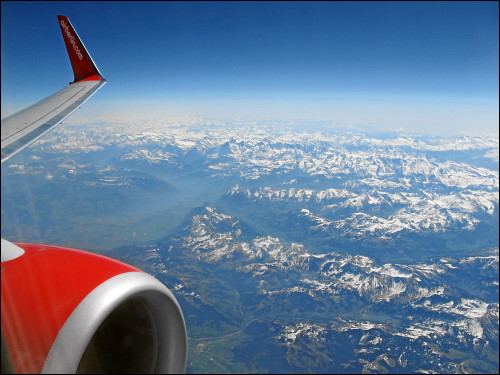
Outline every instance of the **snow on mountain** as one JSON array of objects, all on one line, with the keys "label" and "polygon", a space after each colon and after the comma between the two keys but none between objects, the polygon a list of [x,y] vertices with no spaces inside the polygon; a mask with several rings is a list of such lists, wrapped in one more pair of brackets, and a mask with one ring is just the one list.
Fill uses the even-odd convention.
[{"label": "snow on mountain", "polygon": [[[436,263],[422,263],[413,265],[387,264],[377,265],[372,258],[359,255],[342,255],[334,253],[312,254],[303,246],[295,243],[287,244],[277,238],[269,236],[263,237],[256,234],[249,236],[245,233],[249,228],[237,218],[223,213],[213,207],[205,207],[193,216],[185,230],[186,235],[178,239],[180,245],[203,261],[220,264],[229,259],[237,261],[236,271],[249,274],[260,280],[266,280],[275,272],[296,270],[305,275],[294,282],[290,281],[279,287],[273,287],[265,283],[259,285],[259,294],[274,296],[294,294],[337,296],[353,293],[376,303],[396,302],[410,306],[414,309],[453,315],[460,319],[480,319],[494,306],[484,300],[465,298],[454,300],[447,297],[449,287],[442,282],[448,277],[464,269],[462,265],[474,265],[486,270],[493,268],[491,274],[495,274],[494,266],[498,267],[498,252],[490,256],[462,258],[458,260],[442,259]],[[461,329],[468,330],[478,337],[480,329],[468,323],[456,323]],[[429,330],[416,327],[410,329],[412,336],[427,335]],[[445,299],[432,300],[437,297]]]},{"label": "snow on mountain", "polygon": [[469,190],[456,194],[418,193],[411,193],[405,192],[394,194],[383,194],[379,193],[371,194],[364,193],[347,199],[340,203],[329,205],[324,207],[325,212],[333,212],[342,208],[365,209],[370,206],[402,207],[393,210],[387,218],[363,212],[355,212],[345,218],[334,220],[329,220],[304,208],[296,213],[296,217],[307,221],[312,229],[337,233],[342,236],[350,235],[355,236],[375,235],[385,238],[395,233],[403,231],[417,232],[424,231],[441,232],[451,228],[459,228],[467,230],[473,230],[479,222],[476,215],[483,213],[493,215],[498,204],[498,193],[492,192],[481,192]]},{"label": "snow on mountain", "polygon": [[244,233],[245,224],[241,224],[239,220],[229,215],[224,214],[214,207],[204,207],[203,212],[192,217],[186,229],[187,235],[182,237],[183,246],[198,257],[209,262],[215,262],[230,258],[241,257],[247,261],[251,260],[268,261],[289,261],[294,265],[301,262],[297,256],[305,252],[303,245],[295,244],[285,245],[279,239],[268,236],[264,237],[258,236],[251,238]]},{"label": "snow on mountain", "polygon": [[[399,371],[417,366],[422,373],[447,372],[457,373],[461,366],[453,361],[453,357],[446,354],[451,352],[457,353],[460,343],[466,347],[473,346],[472,350],[479,350],[490,345],[489,341],[485,338],[483,329],[477,320],[466,320],[451,322],[444,319],[429,318],[416,322],[405,322],[404,327],[394,327],[389,324],[380,324],[343,318],[336,318],[328,324],[317,324],[306,322],[283,325],[279,331],[273,338],[277,344],[286,348],[288,354],[298,351],[306,351],[302,348],[312,348],[320,351],[322,355],[315,357],[316,361],[323,360],[323,364],[329,365],[337,359],[338,370],[348,368],[365,373]],[[332,354],[342,351],[342,357],[325,355],[324,348],[329,348]],[[344,354],[351,352],[356,353],[353,360]]]},{"label": "snow on mountain", "polygon": [[325,327],[318,324],[298,323],[293,326],[287,325],[283,326],[283,329],[280,335],[274,337],[277,341],[281,341],[287,346],[292,346],[298,336],[303,335],[308,336],[309,338],[323,342],[325,342],[324,332],[326,331]]},{"label": "snow on mountain", "polygon": [[[152,165],[168,165],[178,171],[186,170],[205,174],[206,178],[229,179],[239,178],[243,183],[259,181],[267,176],[279,180],[286,175],[285,182],[298,175],[335,182],[335,187],[322,185],[320,189],[296,184],[285,189],[268,186],[247,188],[242,184],[232,185],[226,196],[240,196],[253,201],[323,203],[322,212],[301,212],[299,216],[307,216],[315,230],[341,232],[343,236],[377,235],[384,238],[398,233],[427,231],[442,232],[450,229],[469,230],[476,228],[481,214],[493,215],[499,203],[498,191],[499,181],[498,172],[458,161],[441,161],[420,151],[493,150],[499,140],[478,137],[446,138],[420,138],[408,135],[377,139],[354,133],[340,134],[321,132],[295,131],[250,123],[237,127],[215,122],[199,123],[197,119],[184,124],[179,120],[88,125],[88,128],[70,126],[61,128],[37,144],[36,148],[52,152],[95,152],[114,147],[118,155],[113,159],[124,163],[135,161]],[[16,173],[39,173],[34,168],[12,165]],[[72,168],[70,173],[78,173],[79,169]],[[103,184],[116,182],[102,179]],[[346,210],[353,212],[346,216]]]},{"label": "snow on mountain", "polygon": [[[206,194],[208,203],[193,210],[176,232],[170,232],[165,244],[139,248],[135,257],[152,273],[169,281],[173,292],[186,307],[187,315],[198,332],[212,332],[220,340],[240,338],[253,319],[260,325],[272,328],[269,339],[300,363],[289,372],[318,371],[337,364],[336,371],[365,372],[413,371],[450,373],[470,370],[450,362],[450,352],[462,361],[462,350],[498,354],[487,345],[498,346],[498,250],[479,256],[452,257],[453,252],[469,234],[475,250],[483,244],[481,235],[490,240],[496,234],[487,232],[498,222],[499,176],[491,161],[498,160],[498,139],[483,137],[431,138],[405,134],[373,136],[358,132],[274,123],[226,122],[174,118],[154,121],[129,121],[62,126],[27,150],[30,162],[9,164],[4,170],[18,178],[39,177],[55,185],[61,182],[77,182],[76,186],[92,187],[91,191],[104,191],[106,199],[133,187],[140,197],[146,185],[154,203],[153,184],[163,193],[169,187],[155,173],[175,184],[179,180],[205,200],[202,186],[218,187],[217,193]],[[451,245],[433,259],[411,262],[412,252],[428,245],[428,239],[451,238]],[[397,261],[392,259],[400,249],[383,248],[384,241],[398,245],[397,238],[415,239],[415,250],[403,251]],[[374,246],[368,256],[356,254],[356,244],[373,240]],[[337,360],[347,350],[359,363]],[[236,216],[240,215],[252,224],[263,219],[258,231]],[[180,193],[185,202],[201,203],[188,194]],[[308,366],[311,358],[328,366]],[[215,206],[220,202],[233,210],[223,211]],[[375,255],[380,248],[387,253],[379,258]],[[86,158],[97,160],[95,167]],[[464,236],[453,242],[456,233]],[[324,239],[328,246],[316,245]],[[219,316],[232,317],[223,322]],[[40,162],[50,158],[51,164]]]},{"label": "snow on mountain", "polygon": [[483,156],[484,158],[488,158],[493,160],[494,161],[499,162],[499,149],[498,147],[495,149],[493,149],[486,152]]},{"label": "snow on mountain", "polygon": [[359,178],[377,177],[382,182],[398,183],[397,175],[436,174],[442,182],[451,186],[472,186],[480,184],[498,184],[498,173],[494,176],[455,162],[441,162],[427,157],[421,151],[441,152],[463,150],[483,150],[492,154],[498,147],[498,139],[477,137],[445,138],[435,138],[427,139],[410,136],[377,139],[360,133],[345,133],[328,130],[323,132],[311,131],[272,124],[257,126],[253,123],[242,124],[226,123],[196,119],[173,119],[153,121],[132,121],[116,123],[97,123],[84,126],[67,125],[59,128],[37,143],[37,147],[51,152],[91,152],[114,146],[123,150],[124,160],[139,159],[156,163],[163,158],[170,159],[172,155],[161,148],[167,147],[179,156],[195,151],[207,155],[206,170],[215,172],[224,169],[225,163],[238,163],[238,169],[230,168],[233,174],[240,172],[242,177],[253,179],[277,169],[302,170],[312,176],[323,175],[332,178],[338,175],[355,175]]},{"label": "snow on mountain", "polygon": [[338,189],[332,188],[323,190],[303,189],[299,188],[279,189],[273,189],[269,187],[263,187],[253,190],[241,188],[239,185],[234,185],[227,193],[228,196],[243,196],[249,199],[254,200],[288,201],[306,202],[310,201],[317,202],[323,202],[341,198],[351,197],[355,195],[355,194],[345,189]]}]

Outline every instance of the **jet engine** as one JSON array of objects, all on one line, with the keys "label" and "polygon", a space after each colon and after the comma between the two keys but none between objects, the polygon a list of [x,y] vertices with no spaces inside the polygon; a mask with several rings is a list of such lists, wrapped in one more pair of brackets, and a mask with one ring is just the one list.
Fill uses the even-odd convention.
[{"label": "jet engine", "polygon": [[184,319],[180,308],[173,294],[158,280],[134,267],[100,255],[67,248],[34,244],[14,244],[2,239],[1,304],[2,348],[2,373],[6,367],[3,361],[7,358],[12,372],[21,373],[185,373],[187,350],[187,341]]}]

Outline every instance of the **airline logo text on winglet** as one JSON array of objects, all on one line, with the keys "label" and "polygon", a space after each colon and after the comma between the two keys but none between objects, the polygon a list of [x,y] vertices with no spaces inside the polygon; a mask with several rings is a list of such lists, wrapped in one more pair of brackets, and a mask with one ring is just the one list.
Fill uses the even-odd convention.
[{"label": "airline logo text on winglet", "polygon": [[64,30],[72,46],[80,60],[84,59],[83,58],[83,56],[77,44],[76,43],[75,38],[71,33],[69,29],[69,27],[65,22],[63,19],[60,23]]}]

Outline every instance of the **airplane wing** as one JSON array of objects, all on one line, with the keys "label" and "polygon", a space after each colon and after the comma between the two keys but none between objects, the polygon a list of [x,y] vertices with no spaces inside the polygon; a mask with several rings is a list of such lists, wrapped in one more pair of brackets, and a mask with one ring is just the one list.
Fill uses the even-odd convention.
[{"label": "airplane wing", "polygon": [[74,74],[74,81],[60,91],[23,110],[6,118],[1,121],[1,162],[3,163],[22,150],[30,145],[51,130],[69,116],[102,87],[106,82],[99,71],[67,17],[58,15],[58,20],[73,70]]},{"label": "airplane wing", "polygon": [[[175,297],[166,286],[153,277],[132,266],[97,254],[74,249],[37,244],[14,243],[1,239],[1,313],[2,373],[184,373],[186,368],[187,336],[183,314]],[[38,139],[59,124],[106,83],[66,16],[57,16],[74,73],[74,82],[60,91],[34,105],[3,120],[1,124],[1,143],[2,163]]]}]

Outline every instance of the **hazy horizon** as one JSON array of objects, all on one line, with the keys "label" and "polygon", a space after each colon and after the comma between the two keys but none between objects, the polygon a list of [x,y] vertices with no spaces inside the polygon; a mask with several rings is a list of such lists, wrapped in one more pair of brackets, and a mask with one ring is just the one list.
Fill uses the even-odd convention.
[{"label": "hazy horizon", "polygon": [[242,2],[42,2],[8,2],[2,3],[2,117],[9,115],[49,95],[63,87],[73,77],[56,20],[56,14],[67,14],[108,83],[98,94],[72,117],[81,118],[128,116],[141,117],[181,115],[295,121],[323,121],[384,131],[398,129],[420,134],[441,135],[480,134],[498,135],[498,2],[429,2],[421,3],[395,2]]}]

